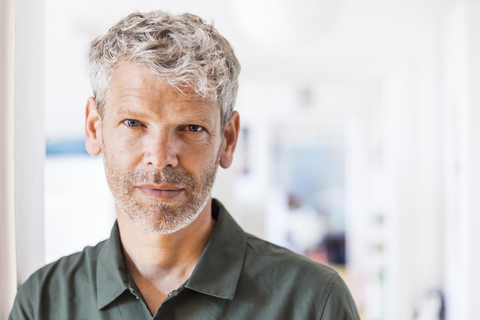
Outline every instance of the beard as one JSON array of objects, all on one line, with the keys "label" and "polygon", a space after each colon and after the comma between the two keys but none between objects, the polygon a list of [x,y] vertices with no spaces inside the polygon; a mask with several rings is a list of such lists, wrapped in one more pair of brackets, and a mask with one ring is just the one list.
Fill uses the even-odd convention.
[{"label": "beard", "polygon": [[[130,171],[123,169],[110,158],[108,152],[104,149],[103,158],[107,181],[117,205],[134,224],[142,230],[162,234],[170,234],[184,228],[193,222],[204,208],[210,197],[219,163],[221,146],[214,164],[205,170],[199,170],[200,174],[196,176],[190,172],[177,172],[177,169],[167,166],[160,170],[156,169],[145,171],[138,170]],[[135,194],[135,186],[142,184],[160,184],[165,183],[183,188],[184,198],[168,200],[156,200]]]}]

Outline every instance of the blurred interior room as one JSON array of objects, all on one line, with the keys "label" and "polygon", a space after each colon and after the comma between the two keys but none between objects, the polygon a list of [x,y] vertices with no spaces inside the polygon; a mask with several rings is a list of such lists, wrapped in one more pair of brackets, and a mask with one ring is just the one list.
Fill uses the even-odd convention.
[{"label": "blurred interior room", "polygon": [[480,231],[480,144],[475,143],[480,139],[480,0],[196,0],[94,0],[72,1],[48,0],[1,0],[2,56],[0,158],[2,181],[0,188],[1,217],[0,286],[0,319],[7,315],[17,286],[39,267],[107,238],[115,218],[114,204],[104,176],[102,158],[89,156],[85,150],[84,129],[86,99],[92,94],[88,76],[88,43],[103,33],[120,18],[134,11],[162,9],[177,13],[190,12],[215,23],[215,27],[230,41],[242,66],[236,110],[241,114],[241,132],[232,168],[219,171],[212,195],[222,201],[245,231],[337,269],[351,290],[363,320],[477,320],[476,302],[480,300]]}]

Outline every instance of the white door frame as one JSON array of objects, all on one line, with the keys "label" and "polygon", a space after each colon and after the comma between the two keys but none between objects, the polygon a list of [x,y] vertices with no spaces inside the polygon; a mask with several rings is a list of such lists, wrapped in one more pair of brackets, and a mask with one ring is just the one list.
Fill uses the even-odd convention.
[{"label": "white door frame", "polygon": [[44,264],[43,192],[43,166],[45,154],[44,123],[44,41],[45,0],[0,0],[0,180],[0,318],[7,318],[18,286],[26,280],[32,272]]}]

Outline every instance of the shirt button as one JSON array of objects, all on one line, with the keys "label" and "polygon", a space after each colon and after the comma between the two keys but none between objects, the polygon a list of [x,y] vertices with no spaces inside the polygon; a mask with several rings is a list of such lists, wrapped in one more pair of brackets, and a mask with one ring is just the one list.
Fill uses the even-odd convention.
[{"label": "shirt button", "polygon": [[139,298],[137,295],[136,297],[137,301]]}]

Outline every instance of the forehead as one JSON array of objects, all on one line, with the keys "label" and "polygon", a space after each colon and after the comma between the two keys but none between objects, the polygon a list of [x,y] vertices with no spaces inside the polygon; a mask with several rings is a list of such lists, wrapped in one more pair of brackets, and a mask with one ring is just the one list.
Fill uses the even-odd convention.
[{"label": "forehead", "polygon": [[106,102],[107,109],[116,109],[121,105],[134,106],[148,109],[153,107],[170,106],[175,108],[169,111],[181,112],[186,110],[193,111],[197,113],[206,113],[216,118],[220,116],[220,110],[217,102],[206,99],[200,96],[190,87],[184,87],[181,91],[175,88],[168,83],[166,78],[154,74],[145,64],[137,62],[121,62],[113,73],[110,85],[110,95]]}]

